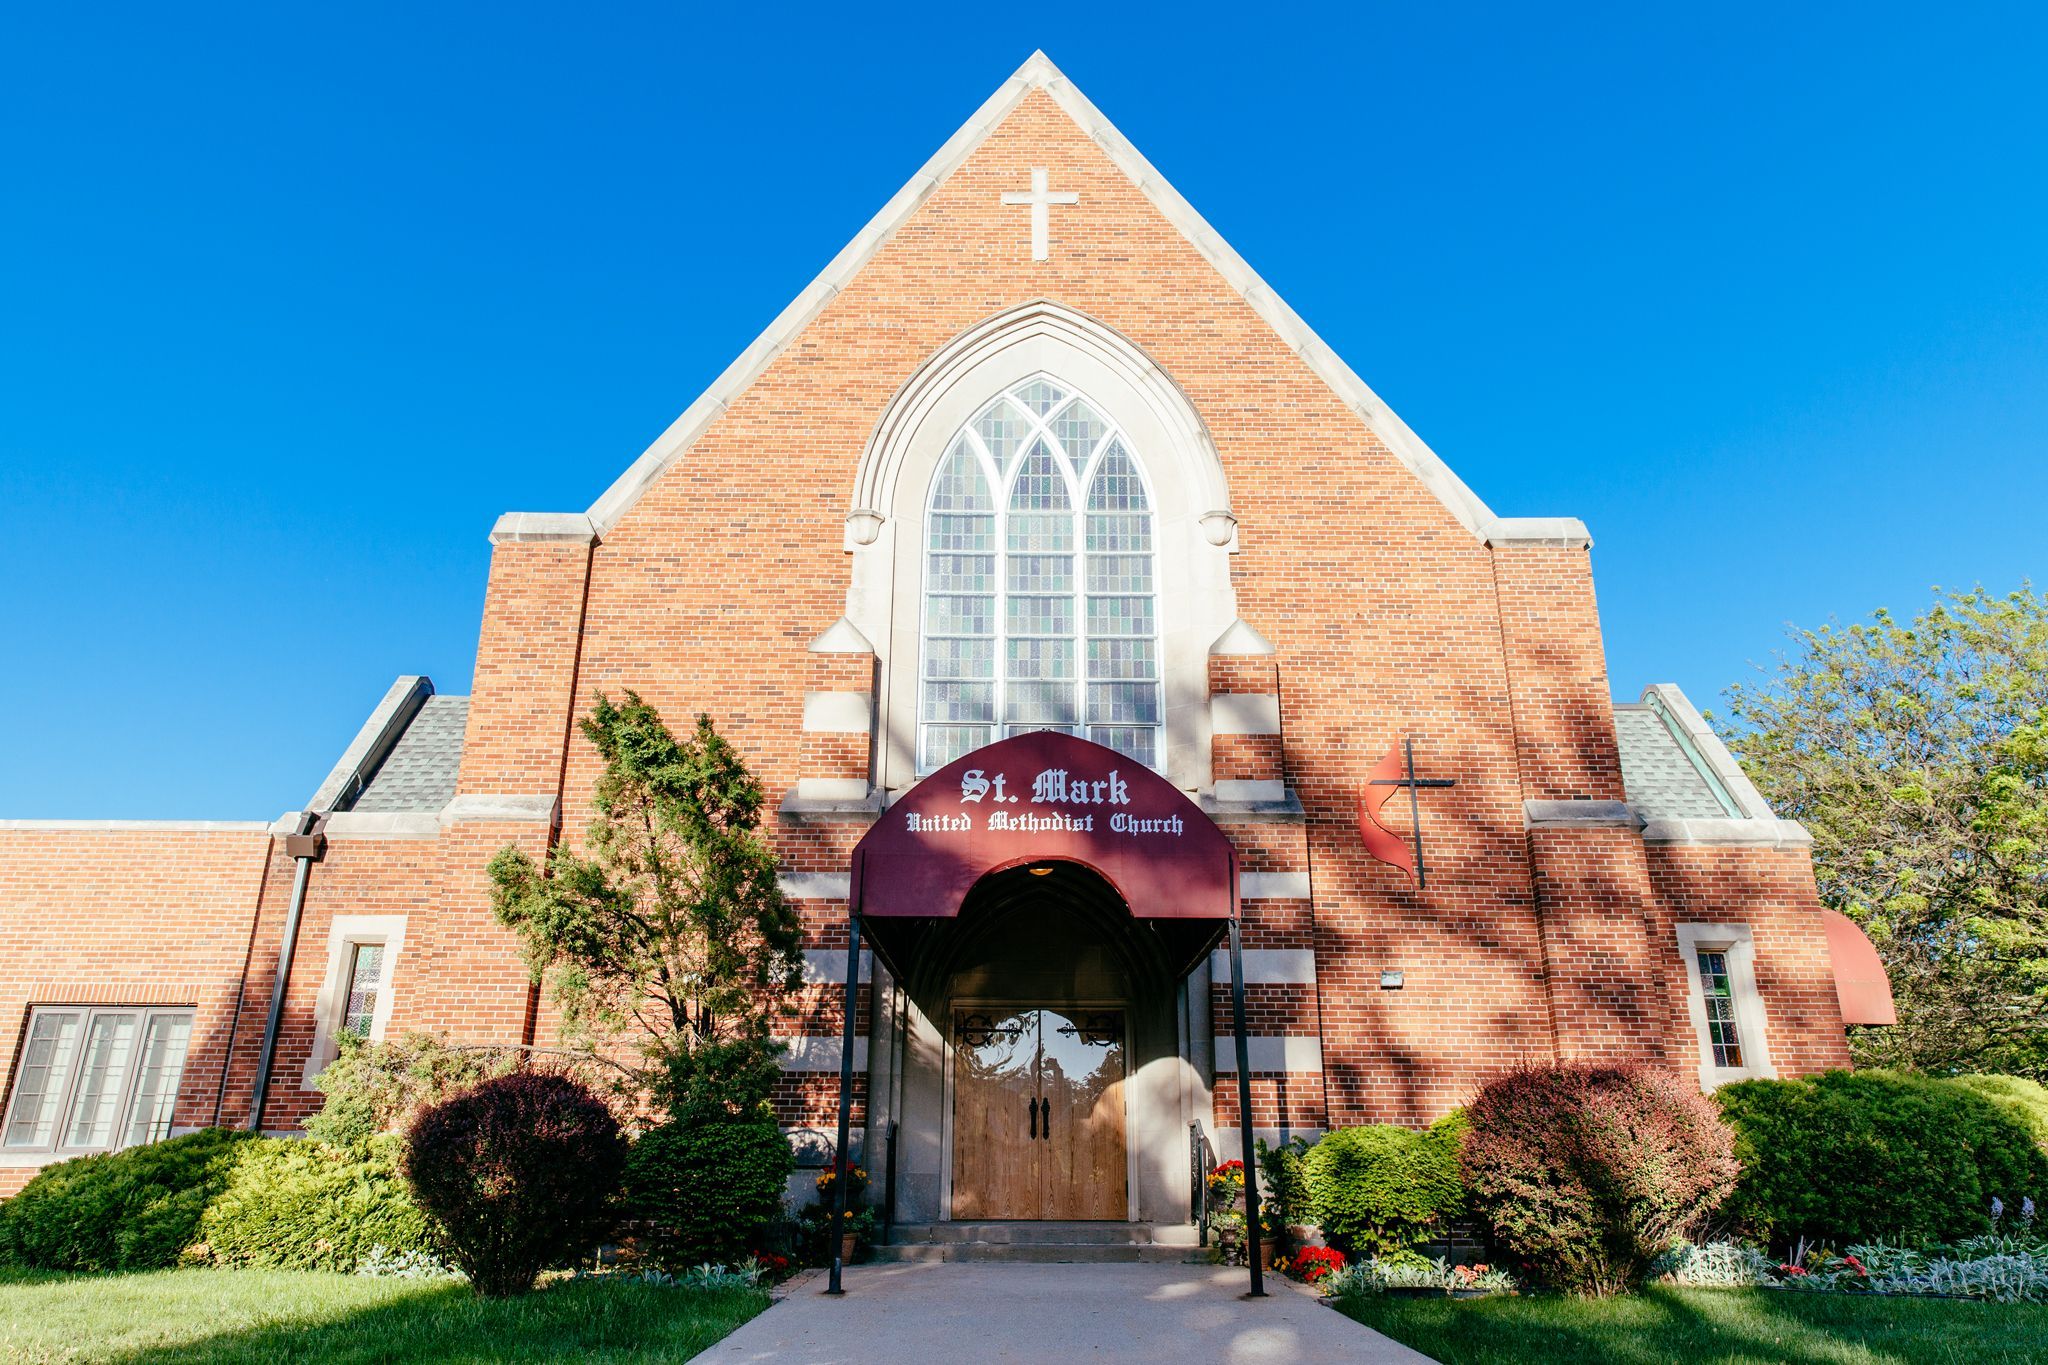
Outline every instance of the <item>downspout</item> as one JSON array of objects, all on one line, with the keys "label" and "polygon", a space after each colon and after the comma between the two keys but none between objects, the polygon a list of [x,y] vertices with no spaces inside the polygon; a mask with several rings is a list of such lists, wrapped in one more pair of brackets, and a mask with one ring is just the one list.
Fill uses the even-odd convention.
[{"label": "downspout", "polygon": [[284,837],[285,853],[297,862],[267,1020],[254,1083],[248,1126],[250,1132],[260,1132],[287,986],[289,982],[312,864],[324,857],[326,815],[307,811],[300,813],[296,831]]}]

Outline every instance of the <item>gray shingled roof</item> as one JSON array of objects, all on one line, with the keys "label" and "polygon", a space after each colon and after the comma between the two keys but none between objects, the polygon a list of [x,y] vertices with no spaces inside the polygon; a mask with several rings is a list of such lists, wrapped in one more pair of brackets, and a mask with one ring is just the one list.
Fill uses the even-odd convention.
[{"label": "gray shingled roof", "polygon": [[458,771],[462,754],[469,698],[461,696],[432,696],[425,701],[391,751],[349,809],[355,812],[438,812],[455,795]]},{"label": "gray shingled roof", "polygon": [[1739,814],[1723,804],[1712,784],[1662,716],[1648,703],[1616,705],[1615,722],[1627,799],[1647,818],[1724,819]]}]

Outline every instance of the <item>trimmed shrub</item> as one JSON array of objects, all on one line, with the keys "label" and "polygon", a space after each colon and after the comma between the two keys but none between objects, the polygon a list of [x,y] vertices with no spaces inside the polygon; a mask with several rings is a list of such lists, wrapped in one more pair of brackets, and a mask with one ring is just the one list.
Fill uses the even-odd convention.
[{"label": "trimmed shrub", "polygon": [[692,1124],[673,1122],[650,1130],[634,1144],[626,1164],[624,1187],[627,1213],[641,1226],[641,1244],[656,1265],[673,1272],[704,1264],[737,1265],[760,1246],[763,1229],[783,1215],[787,1179],[794,1168],[794,1153],[778,1126],[769,1122],[714,1121]]},{"label": "trimmed shrub", "polygon": [[1831,1072],[1800,1080],[1754,1080],[1725,1086],[1715,1096],[1736,1130],[1744,1174],[1727,1211],[1740,1228],[1780,1245],[1800,1235],[1834,1245],[1882,1240],[1953,1241],[1988,1231],[1993,1197],[2016,1209],[2026,1195],[2048,1202],[2048,1160],[2025,1124],[1998,1104],[1956,1081],[1876,1070]]},{"label": "trimmed shrub", "polygon": [[1988,1074],[1953,1077],[1954,1082],[1992,1102],[2026,1125],[2039,1146],[2048,1151],[2048,1087],[2027,1078],[2008,1075]]},{"label": "trimmed shrub", "polygon": [[541,1270],[588,1253],[608,1229],[610,1208],[626,1159],[627,1145],[610,1110],[587,1086],[561,1075],[518,1072],[481,1082],[472,1089],[420,1111],[408,1133],[402,1168],[417,1203],[428,1214],[456,1263],[483,1297],[508,1297],[529,1291]]},{"label": "trimmed shrub", "polygon": [[325,1097],[322,1108],[305,1122],[308,1136],[342,1148],[361,1143],[380,1133],[402,1133],[419,1110],[513,1068],[513,1057],[501,1050],[454,1048],[428,1034],[414,1032],[398,1040],[372,1044],[346,1032],[338,1038],[339,1053],[314,1081]]},{"label": "trimmed shrub", "polygon": [[1462,1164],[1474,1206],[1491,1225],[1496,1240],[1521,1258],[1537,1276],[1560,1288],[1588,1295],[1610,1295],[1642,1283],[1654,1258],[1696,1227],[1729,1195],[1738,1173],[1731,1131],[1696,1084],[1650,1067],[1536,1067],[1507,1074],[1485,1086],[1465,1112],[1471,1127],[1462,1144]]},{"label": "trimmed shrub", "polygon": [[1319,1225],[1327,1242],[1352,1256],[1387,1253],[1419,1240],[1443,1220],[1464,1212],[1465,1192],[1458,1165],[1455,1128],[1418,1131],[1388,1124],[1334,1130],[1321,1139],[1301,1161],[1307,1212]]},{"label": "trimmed shrub", "polygon": [[382,1135],[355,1148],[341,1148],[310,1139],[271,1139],[244,1144],[224,1186],[199,1219],[199,1241],[185,1258],[229,1266],[355,1273],[381,1247],[385,1256],[434,1252],[438,1249],[425,1216],[413,1200],[399,1171],[402,1139]]},{"label": "trimmed shrub", "polygon": [[23,1265],[56,1270],[133,1270],[171,1266],[194,1237],[203,1210],[223,1185],[247,1135],[220,1129],[208,1130],[111,1153],[73,1159],[42,1169],[16,1196],[0,1205],[0,1255]]}]

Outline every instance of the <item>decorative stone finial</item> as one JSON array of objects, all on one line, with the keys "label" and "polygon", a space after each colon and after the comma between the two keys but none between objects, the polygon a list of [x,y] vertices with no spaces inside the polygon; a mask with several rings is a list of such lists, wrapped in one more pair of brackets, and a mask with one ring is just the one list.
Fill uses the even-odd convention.
[{"label": "decorative stone finial", "polygon": [[870,509],[860,508],[846,514],[845,521],[852,539],[858,546],[872,545],[878,537],[885,518],[881,513]]}]

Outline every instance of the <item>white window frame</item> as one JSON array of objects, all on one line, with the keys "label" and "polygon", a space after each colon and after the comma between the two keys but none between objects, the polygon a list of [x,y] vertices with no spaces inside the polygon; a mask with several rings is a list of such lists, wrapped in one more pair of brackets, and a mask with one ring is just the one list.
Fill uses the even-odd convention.
[{"label": "white window frame", "polygon": [[384,950],[381,979],[368,1039],[376,1043],[384,1038],[394,1003],[398,968],[406,933],[406,916],[344,915],[335,917],[329,928],[327,959],[322,985],[315,1006],[315,1035],[301,1080],[304,1088],[313,1089],[316,1078],[339,1053],[338,1035],[345,1026],[355,947],[381,944]]},{"label": "white window frame", "polygon": [[[923,497],[925,523],[920,527],[917,620],[918,657],[914,685],[913,768],[920,779],[943,765],[925,761],[927,723],[924,713],[930,643],[928,604],[932,592],[931,501],[957,444],[964,439],[981,473],[992,503],[992,742],[1033,729],[1058,727],[1009,724],[1005,719],[1008,697],[1009,581],[1011,498],[1031,443],[1041,438],[1056,452],[1051,463],[1065,482],[1073,531],[1072,570],[1075,730],[1085,737],[1095,728],[1147,729],[1153,732],[1152,768],[1165,772],[1168,746],[1166,662],[1162,623],[1160,498],[1134,440],[1100,403],[1078,386],[1043,369],[1006,385],[977,407],[948,440],[927,481]],[[1147,597],[1151,605],[1150,635],[1105,638],[1145,640],[1152,646],[1154,699],[1158,718],[1148,725],[1094,727],[1088,720],[1089,664],[1088,602],[1091,596]],[[1148,593],[1090,594],[1088,587],[1088,500],[1110,446],[1118,445],[1136,473],[1146,499]],[[1007,398],[1030,422],[1008,469],[997,466],[978,427],[979,420]],[[1058,415],[1077,402],[1086,405],[1103,425],[1104,431],[1083,459],[1070,459],[1052,424]],[[1039,415],[1015,395],[1024,388],[1040,382],[1055,386],[1064,395],[1048,414]]]},{"label": "white window frame", "polygon": [[[177,1082],[172,1088],[171,1113],[175,1117],[177,1096],[193,1053],[196,1009],[189,1005],[72,1004],[44,1001],[31,1007],[22,1028],[4,1114],[0,1114],[0,1165],[43,1164],[52,1159],[120,1150],[124,1146],[143,1072],[144,1049],[153,1019],[184,1017],[190,1026]],[[135,1044],[109,1129],[111,1142],[77,1146],[64,1141],[71,1110],[84,1069],[86,1048],[95,1018],[125,1014],[138,1016]],[[46,1014],[78,1014],[80,1019],[77,1049],[62,1076],[50,1142],[34,1145],[6,1145],[6,1135],[13,1125],[19,1087],[24,1077],[26,1054],[38,1016]],[[175,1128],[167,1122],[162,1132],[146,1140],[153,1141],[173,1135]]]},{"label": "white window frame", "polygon": [[[1747,924],[1688,923],[1676,925],[1676,941],[1686,974],[1688,1009],[1699,1053],[1699,1073],[1703,1089],[1710,1090],[1733,1081],[1777,1077],[1767,1038],[1765,1006],[1756,982],[1754,938]],[[1745,1065],[1738,1067],[1716,1066],[1706,1012],[1704,984],[1697,957],[1702,951],[1723,953],[1727,966],[1736,1027]]]}]

